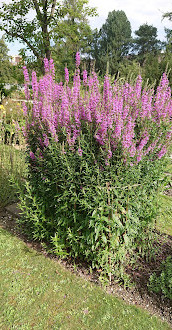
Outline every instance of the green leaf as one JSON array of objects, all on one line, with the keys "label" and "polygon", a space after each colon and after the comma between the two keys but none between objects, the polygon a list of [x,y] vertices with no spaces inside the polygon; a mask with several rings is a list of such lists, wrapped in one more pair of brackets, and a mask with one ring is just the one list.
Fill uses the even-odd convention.
[{"label": "green leaf", "polygon": [[106,244],[107,244],[107,239],[105,234],[103,233],[101,237],[103,242]]}]

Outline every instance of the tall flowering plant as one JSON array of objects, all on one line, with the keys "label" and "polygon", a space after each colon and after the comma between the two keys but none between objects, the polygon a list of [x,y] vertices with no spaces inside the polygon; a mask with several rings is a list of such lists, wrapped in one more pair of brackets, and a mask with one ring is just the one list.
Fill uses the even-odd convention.
[{"label": "tall flowering plant", "polygon": [[26,68],[24,68],[26,98],[32,98],[33,102],[33,106],[30,112],[24,104],[24,109],[27,120],[26,134],[29,138],[30,129],[38,125],[42,139],[37,139],[37,143],[32,151],[34,153],[39,148],[43,151],[47,146],[51,137],[58,143],[65,143],[65,147],[78,152],[78,147],[83,130],[87,127],[91,134],[94,142],[101,151],[104,157],[105,164],[108,166],[111,158],[115,157],[117,150],[120,146],[121,160],[131,165],[137,164],[147,156],[159,159],[165,154],[171,139],[171,124],[172,108],[171,91],[167,77],[164,72],[159,86],[156,92],[152,89],[142,89],[142,80],[140,76],[137,79],[136,83],[132,86],[126,82],[122,85],[116,81],[111,85],[109,76],[105,76],[103,89],[102,93],[95,71],[87,80],[87,74],[85,70],[83,73],[83,80],[81,81],[79,66],[80,62],[79,53],[76,53],[76,71],[74,77],[72,86],[68,87],[69,77],[69,73],[67,68],[65,68],[65,74],[66,84],[56,83],[54,79],[54,69],[53,62],[45,59],[45,75],[38,83],[35,71],[32,74],[32,96],[30,96],[29,87],[30,81]]},{"label": "tall flowering plant", "polygon": [[[165,72],[156,91],[142,86],[142,79],[139,75],[134,85],[117,81],[111,82],[109,75],[105,76],[102,87],[95,72],[88,76],[86,70],[80,73],[80,54],[76,53],[76,68],[73,80],[73,84],[69,84],[69,72],[65,67],[65,83],[56,83],[53,62],[45,59],[45,76],[38,81],[34,71],[31,79],[32,91],[29,91],[30,80],[26,69],[24,67],[26,99],[32,99],[32,107],[28,108],[24,105],[26,120],[25,134],[28,147],[29,177],[29,188],[35,204],[31,203],[29,209],[29,202],[26,198],[23,202],[26,208],[30,210],[27,214],[29,227],[35,238],[44,238],[52,240],[57,253],[61,254],[69,253],[73,256],[83,257],[92,262],[93,267],[101,267],[104,272],[110,274],[117,273],[125,263],[129,252],[141,242],[155,216],[154,197],[160,183],[163,160],[171,140],[172,128],[172,105],[171,92]],[[39,219],[35,221],[35,213]]]}]

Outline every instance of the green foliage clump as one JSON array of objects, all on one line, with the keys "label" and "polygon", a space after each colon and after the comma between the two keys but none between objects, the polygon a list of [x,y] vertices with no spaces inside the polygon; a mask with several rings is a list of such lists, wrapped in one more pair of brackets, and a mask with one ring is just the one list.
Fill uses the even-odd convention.
[{"label": "green foliage clump", "polygon": [[[34,71],[32,75],[33,104],[28,102],[24,109],[26,116],[27,159],[29,174],[25,194],[21,196],[21,205],[24,215],[20,222],[24,223],[25,229],[33,239],[51,242],[56,253],[63,257],[69,255],[86,261],[101,272],[100,275],[125,279],[125,267],[136,250],[144,252],[148,246],[149,238],[156,214],[156,197],[158,189],[164,184],[162,177],[164,165],[164,155],[171,139],[169,114],[171,110],[170,104],[171,96],[165,73],[155,96],[152,90],[142,89],[140,76],[135,85],[125,83],[115,82],[112,89],[109,77],[105,77],[103,91],[95,73],[87,79],[86,72],[83,72],[83,85],[80,77],[79,62],[80,58],[77,52],[76,57],[76,72],[72,89],[68,85],[68,72],[66,67],[66,84],[55,84],[54,79],[54,70],[53,63],[45,59],[45,66],[46,74],[38,83]],[[26,97],[30,97],[28,86],[30,82],[27,70],[24,68]],[[162,91],[165,101],[160,109],[158,100],[162,99]]]},{"label": "green foliage clump", "polygon": [[145,54],[147,54],[151,53],[152,55],[156,55],[162,47],[162,43],[157,38],[157,28],[151,25],[148,25],[147,23],[142,25],[141,25],[137,31],[135,31],[136,38],[134,38],[133,43],[133,48],[138,54],[137,59],[138,57],[139,62],[143,64],[143,63],[145,59]]},{"label": "green foliage clump", "polygon": [[18,200],[18,195],[16,189],[16,184],[21,189],[24,185],[24,178],[26,174],[26,169],[25,158],[24,153],[20,150],[16,150],[13,146],[0,144],[0,209],[10,203],[15,202]]},{"label": "green foliage clump", "polygon": [[172,300],[172,257],[170,256],[168,256],[161,266],[161,272],[158,276],[156,273],[153,273],[150,277],[148,286],[150,290],[154,292],[159,293],[161,292],[164,296]]},{"label": "green foliage clump", "polygon": [[111,274],[123,279],[125,266],[129,260],[129,254],[131,255],[136,248],[143,250],[148,242],[152,224],[156,214],[156,194],[159,184],[158,178],[162,169],[159,162],[151,162],[147,160],[139,166],[126,167],[121,163],[120,154],[113,158],[110,166],[103,168],[101,154],[97,158],[92,151],[92,141],[85,134],[79,144],[83,151],[82,157],[68,149],[63,152],[63,147],[57,145],[52,142],[46,150],[44,161],[39,157],[35,160],[29,160],[30,164],[29,184],[27,186],[27,192],[21,199],[21,205],[24,211],[24,218],[20,220],[24,222],[26,231],[35,239],[48,241],[53,243],[56,254],[63,256],[70,255],[76,258],[84,259],[91,263],[93,268],[101,269],[102,275]]}]

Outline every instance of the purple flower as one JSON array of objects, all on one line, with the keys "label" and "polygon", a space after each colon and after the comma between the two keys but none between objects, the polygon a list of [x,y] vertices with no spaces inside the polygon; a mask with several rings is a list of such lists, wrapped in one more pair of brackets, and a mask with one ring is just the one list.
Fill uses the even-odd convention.
[{"label": "purple flower", "polygon": [[141,161],[142,157],[143,156],[139,155],[137,157],[137,163],[139,163]]},{"label": "purple flower", "polygon": [[158,156],[159,160],[160,159],[165,155],[167,151],[165,147],[165,145],[160,151],[157,156]]},{"label": "purple flower", "polygon": [[49,62],[47,58],[44,58],[44,67],[45,73],[48,73],[50,71]]},{"label": "purple flower", "polygon": [[65,80],[68,85],[69,79],[69,72],[67,67],[65,67]]},{"label": "purple flower", "polygon": [[51,73],[53,78],[55,79],[55,71],[53,59],[50,59],[49,63],[50,73]]},{"label": "purple flower", "polygon": [[110,150],[108,150],[107,158],[109,159],[112,158],[112,151]]},{"label": "purple flower", "polygon": [[[52,60],[45,59],[44,62],[46,74],[38,81],[35,72],[32,73],[32,84],[33,96],[32,100],[29,91],[28,87],[30,83],[27,68],[24,66],[26,100],[27,99],[33,101],[23,105],[23,110],[26,118],[25,133],[26,139],[29,147],[30,142],[34,135],[36,146],[39,142],[39,137],[43,137],[40,146],[42,151],[49,146],[51,136],[55,143],[65,144],[63,150],[70,150],[82,157],[83,151],[81,148],[77,148],[77,142],[80,141],[81,134],[88,132],[88,134],[99,149],[104,157],[105,164],[108,166],[113,153],[119,152],[121,159],[126,159],[126,163],[131,164],[137,164],[144,156],[149,155],[153,160],[155,151],[159,159],[163,156],[166,151],[165,147],[169,144],[171,138],[170,123],[172,112],[172,106],[171,91],[168,80],[166,75],[164,75],[156,92],[151,89],[146,89],[142,90],[142,79],[139,75],[135,85],[116,81],[112,85],[109,77],[105,75],[103,89],[94,71],[87,78],[87,71],[83,70],[83,84],[81,86],[80,63],[80,55],[78,51],[76,54],[76,68],[72,87],[68,85],[69,81],[69,73],[67,68],[65,68],[65,78],[66,84],[55,82],[54,64]],[[35,159],[35,155],[31,151],[30,155],[31,159]],[[84,84],[87,88],[83,88]]]},{"label": "purple flower", "polygon": [[46,147],[48,147],[49,143],[49,140],[46,134],[43,134],[44,138],[44,141],[43,142]]},{"label": "purple flower", "polygon": [[76,67],[77,69],[80,65],[80,53],[78,51],[76,54]]},{"label": "purple flower", "polygon": [[83,83],[86,87],[87,83],[87,70],[84,70],[83,73]]},{"label": "purple flower", "polygon": [[105,165],[108,166],[110,165],[107,159],[105,159]]},{"label": "purple flower", "polygon": [[149,135],[146,131],[143,135],[141,140],[137,148],[137,150],[141,151],[142,150],[149,140]]},{"label": "purple flower", "polygon": [[78,148],[78,152],[79,156],[82,156],[83,150],[80,148]]},{"label": "purple flower", "polygon": [[35,160],[36,158],[33,152],[31,150],[30,152],[30,156],[32,160]]},{"label": "purple flower", "polygon": [[26,66],[24,66],[23,69],[23,71],[25,82],[29,84],[30,82],[28,71]]}]

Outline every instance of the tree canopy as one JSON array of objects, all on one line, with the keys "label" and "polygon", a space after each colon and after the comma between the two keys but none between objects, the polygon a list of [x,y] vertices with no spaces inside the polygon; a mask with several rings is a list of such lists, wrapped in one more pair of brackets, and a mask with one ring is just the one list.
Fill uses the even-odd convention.
[{"label": "tree canopy", "polygon": [[10,58],[8,54],[8,48],[3,37],[0,40],[0,84],[8,83],[11,78],[11,67]]},{"label": "tree canopy", "polygon": [[165,28],[166,39],[165,46],[166,51],[170,53],[172,52],[172,30]]},{"label": "tree canopy", "polygon": [[172,12],[168,12],[164,13],[162,17],[163,19],[167,18],[168,20],[172,21]]},{"label": "tree canopy", "polygon": [[143,63],[146,55],[150,53],[154,53],[155,54],[160,50],[162,45],[160,41],[160,40],[157,39],[157,28],[151,25],[148,25],[147,23],[142,25],[141,25],[138,30],[135,31],[136,38],[134,38],[133,48],[137,55],[140,62],[141,63]]},{"label": "tree canopy", "polygon": [[[92,9],[87,6],[89,0],[65,0],[62,4],[56,0],[13,0],[9,4],[3,3],[0,9],[0,30],[5,31],[8,41],[12,41],[17,39],[25,44],[28,50],[33,52],[34,55],[41,64],[43,63],[43,58],[46,57],[50,60],[52,47],[58,40],[58,38],[64,39],[67,28],[65,24],[66,18],[70,13],[72,18],[71,21],[74,25],[82,20],[83,16],[87,17],[95,15],[95,8]],[[71,9],[73,5],[73,14],[75,14],[76,2],[80,9],[81,10],[77,17],[75,15],[71,15]],[[76,30],[74,32],[70,31],[70,40],[72,36]],[[58,37],[56,35],[58,30]]]},{"label": "tree canopy", "polygon": [[109,13],[106,21],[103,25],[99,32],[95,31],[96,46],[94,41],[93,51],[93,55],[96,60],[97,66],[100,66],[101,72],[105,71],[107,62],[109,66],[109,73],[116,73],[118,69],[118,65],[121,60],[128,54],[130,46],[131,38],[131,25],[124,11],[115,10]]},{"label": "tree canopy", "polygon": [[95,15],[96,13],[94,9],[87,6],[88,2],[87,0],[64,0],[63,17],[57,24],[57,25],[54,29],[54,35],[53,39],[55,44],[52,50],[53,57],[57,63],[56,67],[56,71],[64,72],[64,67],[67,63],[70,72],[74,70],[75,64],[75,60],[74,59],[77,51],[79,51],[83,54],[89,54],[91,49],[90,44],[92,33],[88,20],[88,17]]},{"label": "tree canopy", "polygon": [[[151,84],[156,78],[157,82],[167,64],[171,65],[172,61],[171,57],[172,45],[172,31],[169,29],[165,29],[166,37],[166,42],[162,43],[158,40],[157,33],[157,28],[146,23],[141,25],[135,32],[135,38],[131,38],[131,25],[124,11],[120,10],[114,10],[109,13],[107,19],[100,29],[91,30],[89,23],[88,18],[96,15],[96,10],[88,5],[90,0],[9,0],[8,2],[4,1],[0,7],[0,29],[5,33],[5,37],[10,42],[17,39],[22,42],[21,49],[25,44],[25,48],[20,50],[23,60],[27,63],[30,70],[34,69],[41,74],[44,73],[43,68],[43,61],[44,57],[53,58],[56,68],[58,79],[64,77],[64,68],[66,64],[71,73],[75,71],[75,55],[78,50],[83,56],[84,61],[82,63],[84,69],[87,64],[87,68],[95,68],[97,72],[103,75],[107,72],[112,75],[119,73],[129,76],[130,70],[136,74],[141,68],[143,77],[146,79],[150,76]],[[18,67],[10,65],[7,53],[7,47],[2,39],[0,43],[1,51],[0,77],[4,76],[3,80],[9,81],[10,75],[17,81],[22,81],[21,76],[21,72]],[[166,13],[162,16],[172,21],[172,13]],[[27,56],[27,49],[30,51],[29,59]],[[6,60],[2,58],[2,53],[6,55]],[[164,52],[159,53],[163,47]]]}]

